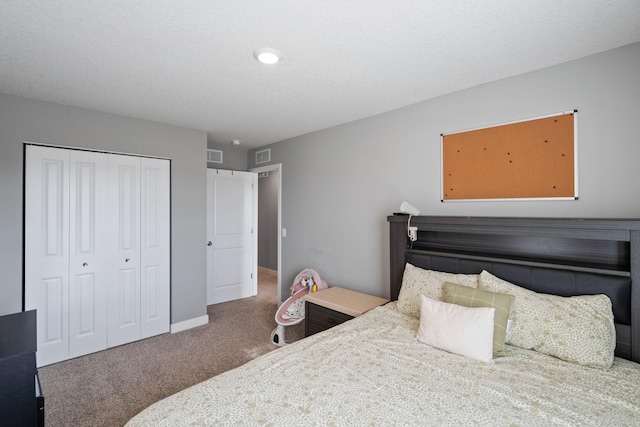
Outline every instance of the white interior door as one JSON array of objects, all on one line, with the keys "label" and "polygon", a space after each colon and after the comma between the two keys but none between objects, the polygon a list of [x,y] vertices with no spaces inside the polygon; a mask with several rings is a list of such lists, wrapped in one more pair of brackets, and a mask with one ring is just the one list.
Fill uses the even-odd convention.
[{"label": "white interior door", "polygon": [[139,339],[141,334],[140,313],[140,158],[132,156],[109,154],[109,178],[108,201],[110,208],[110,224],[109,228],[113,234],[111,239],[112,245],[110,260],[111,266],[111,275],[108,292],[108,346],[112,347]]},{"label": "white interior door", "polygon": [[207,238],[208,242],[207,263],[207,304],[214,304],[257,295],[257,173],[207,169]]},{"label": "white interior door", "polygon": [[73,150],[68,153],[70,157],[69,180],[70,208],[69,213],[69,276],[69,331],[70,339],[69,356],[74,357],[102,350],[107,348],[107,318],[106,293],[109,263],[108,261],[109,237],[107,226],[107,156],[101,153]]},{"label": "white interior door", "polygon": [[37,309],[37,365],[41,366],[67,359],[69,355],[69,194],[68,188],[69,172],[69,152],[47,147],[26,146],[25,181],[25,310]]},{"label": "white interior door", "polygon": [[147,158],[141,158],[141,167],[141,279],[141,338],[145,338],[163,333],[168,332],[170,323],[170,160]]}]

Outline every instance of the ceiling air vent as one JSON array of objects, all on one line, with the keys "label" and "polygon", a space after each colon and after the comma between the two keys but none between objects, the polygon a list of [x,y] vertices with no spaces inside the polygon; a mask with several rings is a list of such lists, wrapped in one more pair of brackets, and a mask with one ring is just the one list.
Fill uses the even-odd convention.
[{"label": "ceiling air vent", "polygon": [[266,149],[264,150],[256,151],[256,158],[255,163],[257,164],[268,163],[271,161],[270,158],[270,149]]},{"label": "ceiling air vent", "polygon": [[223,152],[220,150],[207,149],[207,162],[223,164]]}]

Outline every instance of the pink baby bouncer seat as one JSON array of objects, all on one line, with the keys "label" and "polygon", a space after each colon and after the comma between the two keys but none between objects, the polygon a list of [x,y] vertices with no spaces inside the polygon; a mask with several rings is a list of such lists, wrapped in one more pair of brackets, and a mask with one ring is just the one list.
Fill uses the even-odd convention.
[{"label": "pink baby bouncer seat", "polygon": [[271,332],[271,339],[274,344],[281,346],[287,344],[285,340],[285,327],[296,325],[302,322],[305,317],[303,297],[310,292],[314,292],[328,287],[326,281],[322,280],[317,272],[311,269],[303,269],[296,277],[291,288],[291,296],[280,306],[275,315],[275,320],[278,326]]}]

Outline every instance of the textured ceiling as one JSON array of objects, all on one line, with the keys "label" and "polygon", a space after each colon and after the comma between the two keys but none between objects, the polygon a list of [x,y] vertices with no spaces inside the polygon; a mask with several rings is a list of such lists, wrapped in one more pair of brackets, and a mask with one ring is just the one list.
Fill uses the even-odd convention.
[{"label": "textured ceiling", "polygon": [[[247,149],[406,106],[423,100],[640,41],[640,0],[536,0],[522,1],[494,0],[206,0],[129,0],[71,1],[0,0],[0,92],[205,130],[212,142],[225,143],[238,138]],[[272,66],[261,65],[253,57],[254,49],[273,46],[284,54],[281,62]]]}]

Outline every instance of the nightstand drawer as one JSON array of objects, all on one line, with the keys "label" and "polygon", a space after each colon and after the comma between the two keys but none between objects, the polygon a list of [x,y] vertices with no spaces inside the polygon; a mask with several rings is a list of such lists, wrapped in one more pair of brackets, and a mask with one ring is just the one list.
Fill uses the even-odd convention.
[{"label": "nightstand drawer", "polygon": [[305,302],[305,316],[306,320],[305,325],[305,337],[325,330],[354,318],[355,317],[333,310],[309,302]]}]

